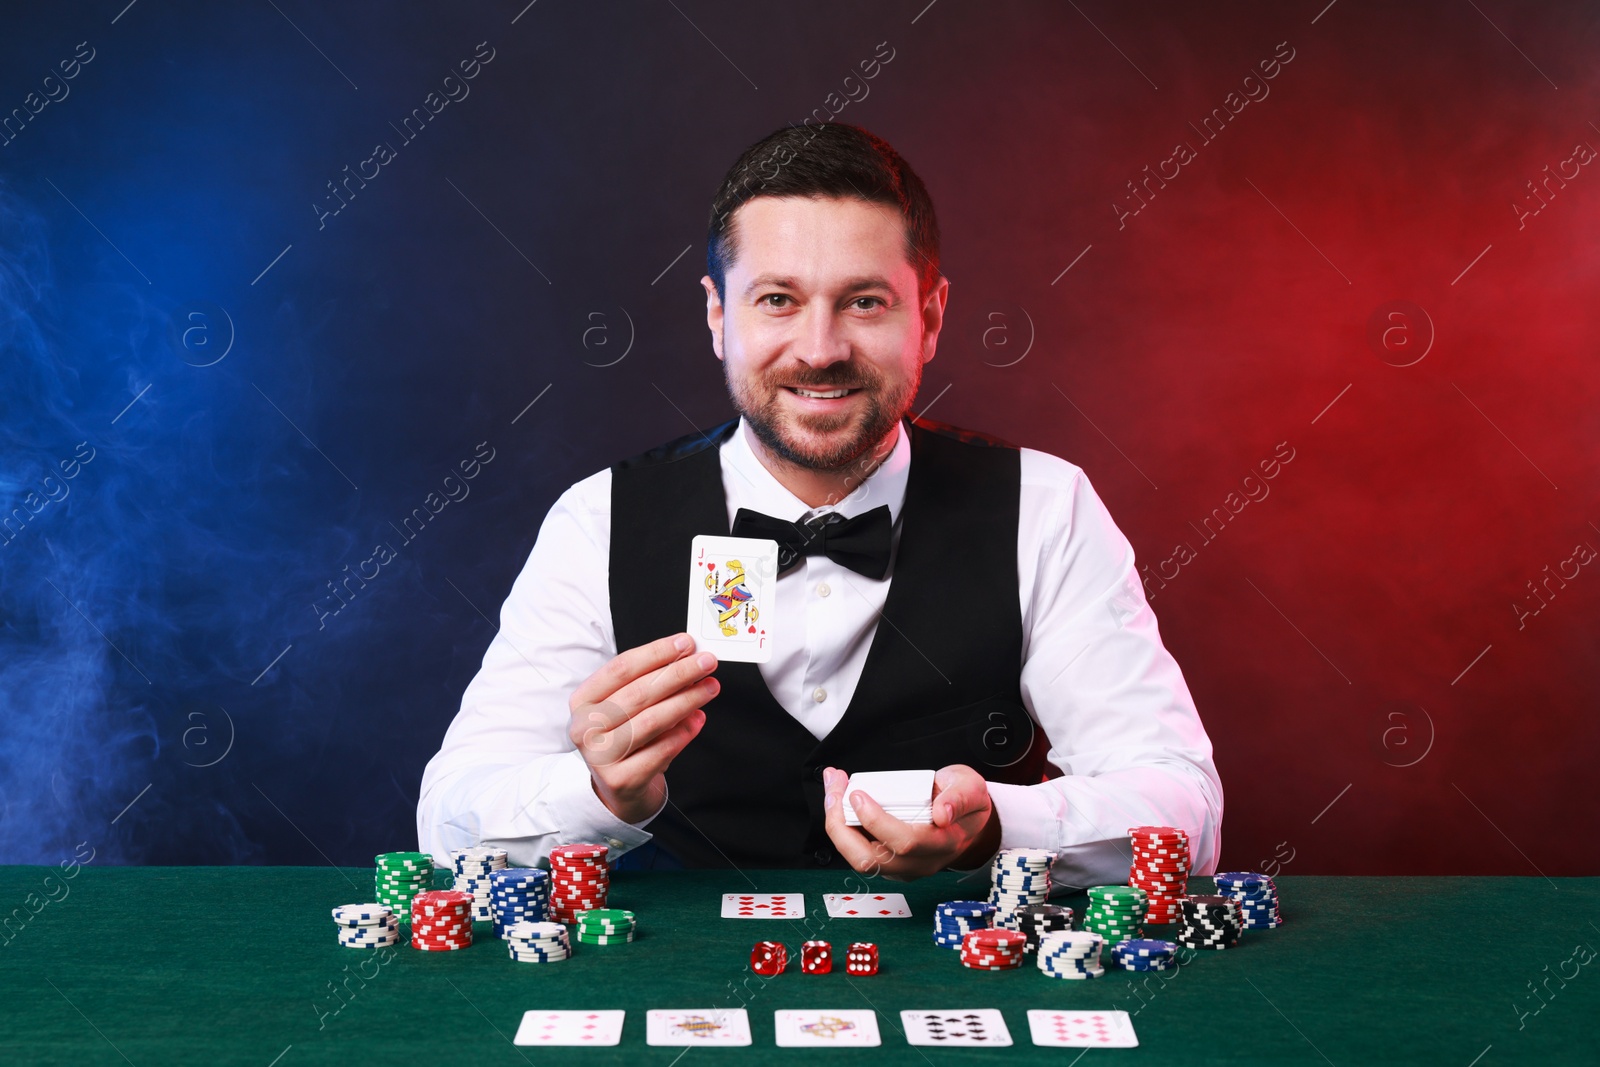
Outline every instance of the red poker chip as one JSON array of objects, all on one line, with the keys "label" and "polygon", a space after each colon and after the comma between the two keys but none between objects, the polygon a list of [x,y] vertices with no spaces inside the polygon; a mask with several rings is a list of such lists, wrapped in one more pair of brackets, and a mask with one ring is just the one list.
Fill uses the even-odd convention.
[{"label": "red poker chip", "polygon": [[552,859],[603,858],[608,854],[608,846],[592,843],[572,843],[553,847],[550,854]]}]

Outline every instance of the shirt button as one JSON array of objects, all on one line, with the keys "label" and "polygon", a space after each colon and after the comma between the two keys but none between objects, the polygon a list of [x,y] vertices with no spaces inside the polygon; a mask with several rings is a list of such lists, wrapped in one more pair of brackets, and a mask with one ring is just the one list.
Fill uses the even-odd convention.
[{"label": "shirt button", "polygon": [[815,702],[821,703],[825,700],[827,695],[825,689],[819,687],[813,690],[812,696]]},{"label": "shirt button", "polygon": [[608,840],[610,847],[620,849],[624,847],[624,842],[616,838],[612,838]]},{"label": "shirt button", "polygon": [[819,597],[828,597],[831,593],[831,589],[827,582],[820,582],[816,588],[816,592]]}]

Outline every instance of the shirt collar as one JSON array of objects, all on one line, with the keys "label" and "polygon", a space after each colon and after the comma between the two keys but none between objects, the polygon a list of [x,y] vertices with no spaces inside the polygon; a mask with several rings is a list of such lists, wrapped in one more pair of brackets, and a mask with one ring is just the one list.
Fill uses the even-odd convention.
[{"label": "shirt collar", "polygon": [[739,508],[744,507],[778,518],[797,522],[816,514],[833,511],[848,519],[882,505],[889,506],[891,521],[897,522],[903,505],[909,475],[910,455],[909,437],[903,418],[896,423],[897,442],[882,463],[846,497],[838,502],[813,509],[782,485],[755,454],[746,435],[750,432],[742,415],[736,429],[720,447],[724,487],[730,525]]}]

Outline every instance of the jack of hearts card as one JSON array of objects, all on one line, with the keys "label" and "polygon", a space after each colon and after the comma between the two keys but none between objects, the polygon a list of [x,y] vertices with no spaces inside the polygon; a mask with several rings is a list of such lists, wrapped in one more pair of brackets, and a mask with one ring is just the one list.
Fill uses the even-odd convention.
[{"label": "jack of hearts card", "polygon": [[694,638],[697,651],[710,651],[721,660],[762,663],[771,659],[776,628],[777,542],[770,539],[699,535],[692,539],[686,631]]}]

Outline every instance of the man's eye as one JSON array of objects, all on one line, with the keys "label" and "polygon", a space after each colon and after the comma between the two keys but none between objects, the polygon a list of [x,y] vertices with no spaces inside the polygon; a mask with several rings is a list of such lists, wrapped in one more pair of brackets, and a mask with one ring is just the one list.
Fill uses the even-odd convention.
[{"label": "man's eye", "polygon": [[[856,299],[851,303],[858,305],[863,301],[874,302],[879,305],[883,305],[884,303],[881,298],[875,297],[861,297]],[[867,310],[865,307],[861,310]]]},{"label": "man's eye", "polygon": [[[779,301],[788,300],[788,295],[780,293],[774,293],[765,295],[760,299],[764,302],[776,300]],[[777,307],[784,306],[781,304],[767,303],[766,306],[773,307]]]}]

